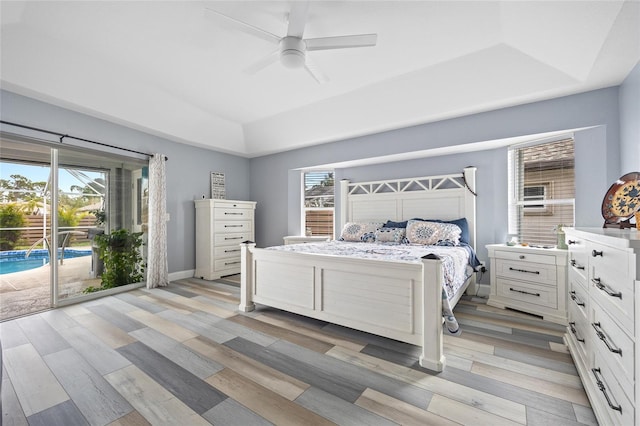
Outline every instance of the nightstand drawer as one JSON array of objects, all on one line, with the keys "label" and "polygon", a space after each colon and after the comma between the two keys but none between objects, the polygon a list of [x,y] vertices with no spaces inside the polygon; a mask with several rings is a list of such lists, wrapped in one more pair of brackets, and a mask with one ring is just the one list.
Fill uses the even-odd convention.
[{"label": "nightstand drawer", "polygon": [[497,295],[503,297],[528,303],[542,306],[554,309],[557,308],[557,293],[555,287],[550,287],[540,286],[533,284],[524,283],[520,281],[515,281],[499,278],[497,280]]},{"label": "nightstand drawer", "polygon": [[530,281],[541,284],[550,285],[555,285],[557,280],[556,277],[556,268],[555,264],[545,264],[528,262],[522,261],[508,260],[497,258],[495,263],[496,265],[496,270],[495,272],[498,277],[503,277],[520,280]]},{"label": "nightstand drawer", "polygon": [[495,250],[495,255],[496,259],[503,259],[529,262],[554,265],[556,264],[556,257],[553,255],[547,255],[536,253],[524,253],[519,251]]}]

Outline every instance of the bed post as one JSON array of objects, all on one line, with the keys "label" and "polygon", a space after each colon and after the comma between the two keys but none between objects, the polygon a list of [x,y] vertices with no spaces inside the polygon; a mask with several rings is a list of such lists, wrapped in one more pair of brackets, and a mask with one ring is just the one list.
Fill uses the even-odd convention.
[{"label": "bed post", "polygon": [[422,295],[423,328],[422,332],[423,336],[422,352],[419,359],[419,364],[425,368],[436,371],[443,371],[445,364],[445,358],[443,348],[442,294],[443,290],[442,284],[443,280],[442,267],[442,261],[433,253],[422,258],[423,268],[423,276],[422,280],[423,284]]},{"label": "bed post", "polygon": [[253,311],[255,309],[255,305],[252,300],[252,292],[254,281],[253,258],[253,254],[252,252],[256,245],[256,244],[250,241],[246,241],[240,244],[241,252],[241,285],[239,310],[245,312]]},{"label": "bed post", "polygon": [[[469,225],[470,243],[471,247],[477,251],[476,240],[476,167],[469,166],[463,169],[463,175],[464,181],[467,187],[464,198],[465,208],[465,216]],[[478,291],[478,284],[476,281],[476,274],[472,274],[471,280],[465,293],[475,295]]]},{"label": "bed post", "polygon": [[340,182],[340,221],[337,225],[337,235],[339,236],[345,224],[348,222],[349,218],[348,212],[349,206],[348,200],[349,190],[349,181],[346,179],[342,179]]}]

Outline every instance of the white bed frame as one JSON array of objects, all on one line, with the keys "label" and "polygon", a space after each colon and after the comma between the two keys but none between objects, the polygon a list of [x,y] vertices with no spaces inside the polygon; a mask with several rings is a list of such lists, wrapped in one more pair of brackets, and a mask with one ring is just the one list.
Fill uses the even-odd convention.
[{"label": "white bed frame", "polygon": [[[270,250],[256,248],[254,243],[246,242],[241,245],[241,296],[240,311],[252,311],[257,303],[413,344],[421,346],[420,366],[441,372],[446,364],[443,349],[442,286],[443,274],[441,260],[423,259],[421,264],[414,264]],[[475,197],[471,191],[475,191],[475,167],[468,167],[458,174],[362,183],[341,182],[340,230],[346,222],[400,221],[415,218],[452,219],[466,217],[469,224],[470,244],[475,248]],[[469,285],[476,286],[473,274],[452,304],[452,308]]]}]

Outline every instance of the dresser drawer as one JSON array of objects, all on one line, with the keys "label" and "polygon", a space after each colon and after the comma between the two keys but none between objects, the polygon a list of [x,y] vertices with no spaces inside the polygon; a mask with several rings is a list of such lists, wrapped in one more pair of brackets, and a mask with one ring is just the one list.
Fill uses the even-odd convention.
[{"label": "dresser drawer", "polygon": [[220,258],[239,257],[241,252],[240,243],[237,244],[215,247],[214,252],[215,258]]},{"label": "dresser drawer", "polygon": [[614,274],[609,270],[593,267],[593,275],[591,279],[589,292],[591,297],[608,310],[611,314],[615,316],[621,325],[632,334],[635,332],[634,322],[635,296],[634,281],[628,279],[625,281],[611,278]]},{"label": "dresser drawer", "polygon": [[220,233],[215,235],[214,239],[214,243],[216,247],[224,245],[224,246],[229,245],[235,245],[252,239],[252,236],[251,232],[243,232],[237,233]]},{"label": "dresser drawer", "polygon": [[633,386],[635,375],[635,350],[634,343],[602,308],[594,303],[592,307],[592,318],[590,334],[593,342],[593,348],[601,353],[603,361],[607,362],[609,367],[627,394],[632,396],[634,391]]},{"label": "dresser drawer", "polygon": [[503,297],[519,301],[554,309],[557,308],[557,293],[555,287],[548,287],[516,281],[501,278],[497,278],[497,295]]},{"label": "dresser drawer", "polygon": [[228,275],[229,274],[240,271],[240,267],[241,263],[240,254],[235,257],[227,258],[223,259],[219,259],[215,260],[215,272],[221,272],[228,271]]},{"label": "dresser drawer", "polygon": [[495,263],[496,267],[496,275],[499,277],[505,277],[519,280],[532,281],[536,283],[548,285],[556,285],[556,268],[555,264],[545,264],[522,261],[509,260],[497,258]]},{"label": "dresser drawer", "polygon": [[252,228],[252,221],[221,221],[215,223],[214,228],[215,233],[232,233],[251,232]]},{"label": "dresser drawer", "polygon": [[[595,351],[593,367],[589,371],[590,378],[594,386],[594,393],[597,399],[597,404],[601,407],[603,412],[607,415],[611,421],[602,424],[607,424],[624,426],[635,425],[635,417],[634,408],[618,382],[613,372],[609,369],[606,361],[598,351]],[[603,419],[598,418],[602,422]]]},{"label": "dresser drawer", "polygon": [[589,345],[591,344],[591,335],[588,330],[589,324],[575,305],[569,305],[568,312],[568,334],[573,340],[577,349],[583,365],[589,365],[588,358]]},{"label": "dresser drawer", "polygon": [[244,208],[220,207],[216,207],[214,210],[214,217],[216,221],[223,220],[221,221],[234,220],[253,220],[254,214],[254,209]]},{"label": "dresser drawer", "polygon": [[566,240],[568,248],[569,264],[573,270],[577,272],[586,280],[588,271],[587,270],[588,261],[587,250],[587,242],[583,239],[569,233],[567,233]]},{"label": "dresser drawer", "polygon": [[574,307],[576,311],[580,314],[585,323],[588,321],[589,303],[588,293],[582,286],[571,281],[569,284],[569,298],[568,303],[570,307]]},{"label": "dresser drawer", "polygon": [[556,257],[552,255],[547,255],[536,253],[526,253],[514,251],[500,250],[495,250],[495,259],[501,259],[522,261],[545,264],[556,265]]}]

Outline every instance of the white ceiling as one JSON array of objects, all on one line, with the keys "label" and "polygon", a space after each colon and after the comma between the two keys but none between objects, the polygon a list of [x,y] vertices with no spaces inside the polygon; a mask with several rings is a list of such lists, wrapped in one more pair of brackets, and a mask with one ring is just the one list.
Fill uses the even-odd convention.
[{"label": "white ceiling", "polygon": [[0,1],[1,23],[1,78],[2,88],[185,143],[250,157],[418,124],[620,84],[640,58],[640,1],[311,1],[304,38],[377,32],[379,41],[375,47],[311,52],[307,53],[331,80],[320,86],[303,69],[291,70],[276,62],[253,76],[242,71],[275,48],[268,42],[234,29],[205,8],[214,9],[283,37],[291,1],[67,1],[4,1]]}]

